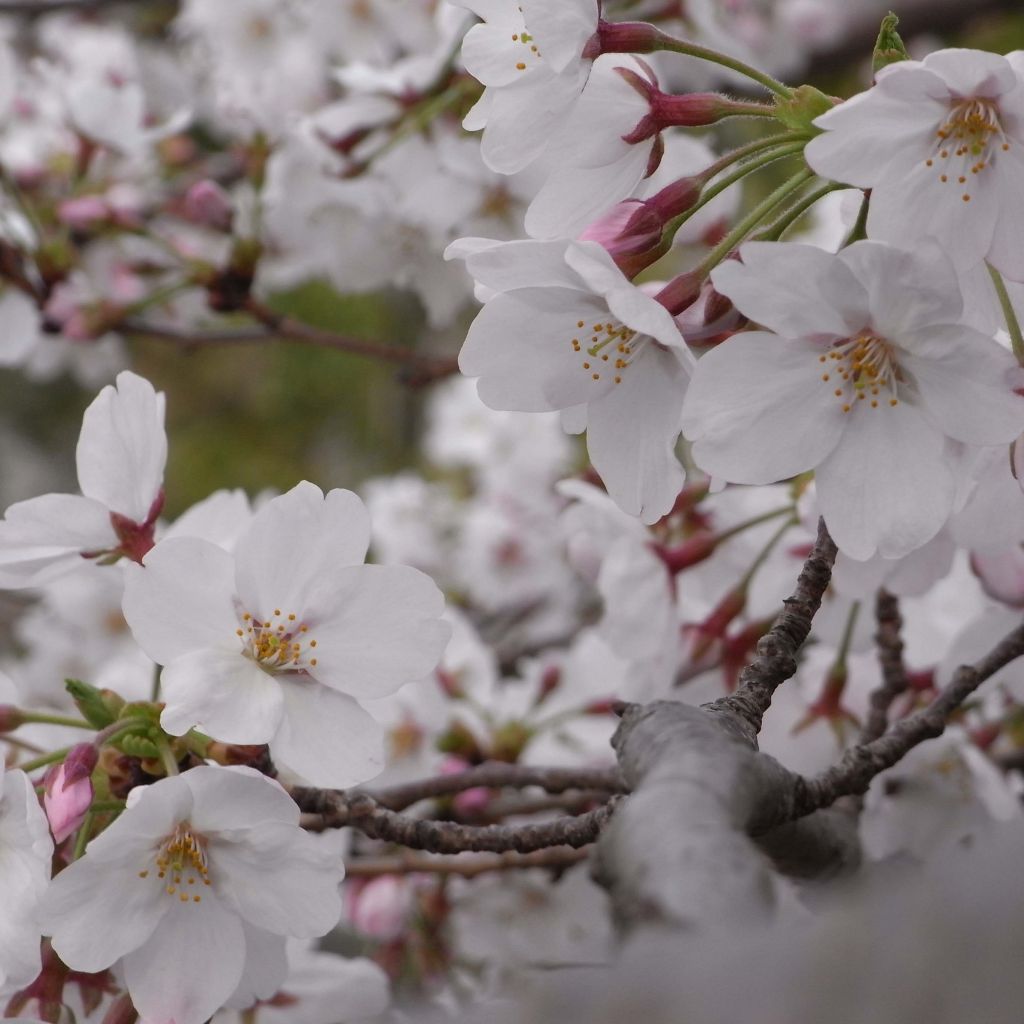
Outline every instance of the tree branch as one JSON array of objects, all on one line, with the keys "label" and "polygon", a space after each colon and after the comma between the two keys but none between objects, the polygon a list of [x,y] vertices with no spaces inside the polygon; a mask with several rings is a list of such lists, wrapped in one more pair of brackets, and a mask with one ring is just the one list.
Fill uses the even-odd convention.
[{"label": "tree branch", "polygon": [[347,878],[370,878],[386,875],[420,873],[455,875],[465,878],[472,878],[481,874],[499,871],[541,868],[561,871],[589,859],[588,849],[574,849],[562,847],[553,847],[524,854],[510,852],[499,854],[466,855],[444,858],[405,853],[390,857],[365,857],[348,862],[345,869]]},{"label": "tree branch", "polygon": [[765,636],[758,641],[755,658],[740,674],[738,687],[735,692],[708,705],[708,710],[736,715],[749,726],[754,736],[760,731],[763,716],[769,707],[775,690],[795,673],[797,666],[797,654],[810,632],[813,619],[829,584],[837,551],[823,520],[819,520],[816,541],[802,568],[793,595],[785,600],[785,608]]},{"label": "tree branch", "polygon": [[885,735],[869,743],[854,748],[847,752],[838,764],[809,780],[801,780],[794,797],[793,816],[797,817],[831,805],[841,796],[865,793],[875,776],[895,764],[917,745],[943,733],[950,715],[987,679],[1007,664],[1024,654],[1024,624],[1010,633],[974,666],[960,666],[951,681],[928,706],[894,724]]},{"label": "tree branch", "polygon": [[876,596],[875,614],[878,627],[874,638],[876,643],[879,662],[882,674],[882,684],[870,694],[868,715],[860,736],[860,745],[872,742],[884,734],[888,725],[888,712],[894,700],[908,689],[909,683],[903,657],[904,646],[901,637],[902,619],[897,597],[881,587]]},{"label": "tree branch", "polygon": [[372,798],[380,805],[393,811],[401,811],[423,800],[453,795],[478,787],[492,789],[538,787],[551,794],[559,794],[572,790],[598,790],[610,794],[624,792],[625,783],[617,768],[573,769],[510,764],[496,762],[488,763],[459,772],[371,792]]},{"label": "tree branch", "polygon": [[302,824],[312,830],[350,826],[373,838],[412,848],[446,855],[468,851],[502,853],[510,851],[525,853],[561,845],[577,848],[594,842],[614,811],[618,798],[614,797],[602,807],[578,816],[565,816],[543,822],[520,825],[467,826],[451,822],[420,819],[389,810],[365,793],[293,787],[290,794],[304,813]]}]

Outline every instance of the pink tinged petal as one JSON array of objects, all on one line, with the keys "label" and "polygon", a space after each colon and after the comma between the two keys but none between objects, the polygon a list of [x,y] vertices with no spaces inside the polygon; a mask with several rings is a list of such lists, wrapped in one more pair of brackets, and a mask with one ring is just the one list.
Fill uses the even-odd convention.
[{"label": "pink tinged petal", "polygon": [[595,167],[556,167],[537,193],[527,209],[525,220],[525,231],[534,238],[552,239],[577,236],[593,221],[620,200],[631,195],[644,176],[654,141],[649,141],[628,147],[618,159]]},{"label": "pink tinged petal", "polygon": [[985,51],[963,48],[948,48],[928,54],[923,61],[924,68],[940,76],[952,93],[959,97],[969,98],[974,96],[994,98],[1013,89],[1018,82],[1012,65],[1003,56]]},{"label": "pink tinged petal", "polygon": [[1019,141],[1014,140],[1009,143],[1011,149],[997,154],[988,170],[981,173],[992,174],[992,181],[984,184],[999,195],[999,212],[987,260],[998,270],[1012,281],[1024,282],[1024,246],[1021,241],[1024,236],[1024,183],[1024,148]]},{"label": "pink tinged petal", "polygon": [[143,566],[127,565],[123,611],[135,639],[150,658],[161,664],[167,664],[184,653],[195,650],[239,651],[242,643],[235,633],[240,625],[234,602],[235,570],[234,559],[220,547],[196,538],[172,538],[159,543],[146,554]]},{"label": "pink tinged petal", "polygon": [[[451,245],[446,252],[446,258],[465,258],[467,270],[478,284],[498,292],[506,292],[522,289],[543,289],[554,287],[580,290],[581,284],[578,277],[566,263],[564,258],[568,243],[564,241],[543,241],[521,240],[483,245],[490,240],[480,239],[464,239]],[[474,243],[467,253],[465,244],[470,242]]]},{"label": "pink tinged petal", "polygon": [[841,400],[834,396],[834,381],[823,381],[818,349],[802,343],[786,343],[771,333],[753,332],[737,334],[703,356],[698,363],[683,405],[682,420],[683,433],[694,442],[693,455],[698,465],[712,475],[734,483],[763,484],[783,480],[816,467],[839,443],[846,425]]},{"label": "pink tinged petal", "polygon": [[1024,397],[1014,391],[1014,383],[1020,378],[1014,357],[991,338],[965,327],[933,327],[902,339],[912,354],[900,355],[900,363],[912,376],[921,397],[921,410],[944,434],[956,440],[975,445],[1010,444],[1024,428]]},{"label": "pink tinged petal", "polygon": [[971,567],[979,579],[987,595],[997,600],[1015,607],[1024,606],[1024,551],[1017,545],[1005,550],[974,552],[971,556]]},{"label": "pink tinged petal", "polygon": [[461,55],[463,63],[469,74],[488,87],[499,87],[511,85],[530,72],[530,68],[519,69],[515,66],[523,60],[517,52],[521,45],[513,41],[506,25],[477,24],[467,32],[462,42]]},{"label": "pink tinged petal", "polygon": [[144,522],[162,486],[167,451],[167,442],[164,427],[164,395],[156,392],[148,381],[128,371],[118,374],[116,386],[106,386],[85,412],[76,454],[79,483],[83,493],[136,522]]},{"label": "pink tinged petal", "polygon": [[[930,235],[942,244],[948,256],[958,268],[968,269],[987,254],[991,246],[999,213],[999,197],[981,175],[964,186],[957,182],[955,169],[951,168],[945,183],[939,179],[943,171],[937,166],[928,167],[923,161],[911,169],[882,175],[872,193],[867,222],[868,235],[873,239],[909,248]],[[970,200],[963,201],[964,194],[970,195]]]},{"label": "pink tinged petal", "polygon": [[249,828],[255,823],[276,823],[295,827],[299,825],[299,809],[280,784],[255,770],[240,766],[227,769],[217,766],[203,766],[185,772],[181,777],[192,793],[192,810],[189,819],[199,832],[209,832]]},{"label": "pink tinged petal", "polygon": [[605,484],[609,494],[620,508],[648,524],[654,523],[670,510],[683,484],[685,474],[675,454],[675,446],[680,433],[680,413],[688,376],[677,353],[661,351],[648,341],[649,347],[634,357],[634,361],[622,374],[622,382],[613,387],[604,398],[591,404],[588,413],[587,445],[591,460]]},{"label": "pink tinged petal", "polygon": [[199,649],[183,654],[166,665],[161,676],[162,694],[165,704],[161,717],[161,726],[172,735],[182,735],[194,727],[218,740],[229,743],[260,744],[268,742],[277,731],[283,711],[281,688],[277,678],[239,650],[234,652],[215,649]]},{"label": "pink tinged petal", "polygon": [[283,988],[289,972],[286,948],[287,938],[255,927],[243,919],[242,923],[246,954],[243,974],[236,989],[226,1001],[228,1008],[246,1009],[258,1000],[269,1000]]},{"label": "pink tinged petal", "polygon": [[597,29],[598,7],[596,0],[564,0],[558,3],[552,3],[548,0],[523,0],[521,5],[529,32],[535,37],[543,59],[557,71],[561,71],[581,55],[585,45]]},{"label": "pink tinged petal", "polygon": [[366,565],[346,568],[336,575],[333,605],[316,625],[317,648],[313,651],[317,664],[308,670],[321,683],[351,695],[371,699],[387,696],[408,682],[422,678],[435,668],[450,637],[451,627],[440,618],[444,610],[444,597],[434,582],[422,572],[406,566]]},{"label": "pink tinged petal", "polygon": [[872,241],[860,241],[841,250],[836,257],[848,267],[867,293],[871,314],[871,326],[883,337],[895,339],[903,332],[935,324],[950,324],[960,320],[963,310],[963,300],[956,270],[940,246],[931,239],[911,251]]},{"label": "pink tinged petal", "polygon": [[[596,383],[582,363],[588,361],[586,353],[573,351],[573,337],[587,345],[590,335],[578,333],[608,318],[606,304],[585,293],[561,288],[541,289],[524,289],[494,298],[483,307],[471,326],[458,360],[464,375],[481,377],[477,387],[482,401],[491,408],[527,412],[551,411],[592,401],[611,386],[610,374]],[[540,304],[556,306],[551,313]],[[577,328],[580,320],[584,320],[584,328]]]},{"label": "pink tinged petal", "polygon": [[0,528],[0,585],[11,588],[43,585],[70,571],[90,565],[81,554],[109,550],[117,546],[119,542],[112,526],[108,509],[98,502],[76,495],[48,494],[9,506]]},{"label": "pink tinged petal", "polygon": [[186,1024],[203,1024],[221,1007],[237,987],[243,974],[246,953],[243,928],[239,919],[206,890],[200,903],[178,902],[176,898],[163,896],[169,908],[160,924],[145,944],[126,955],[123,964],[126,987],[142,1018]]},{"label": "pink tinged petal", "polygon": [[325,592],[332,589],[334,576],[349,566],[362,564],[368,547],[370,531],[368,513],[361,500],[351,491],[336,489],[326,495],[314,484],[304,481],[286,493],[266,503],[256,514],[235,547],[237,592],[246,612],[269,620],[278,608],[286,615],[295,614],[301,621],[316,612]]},{"label": "pink tinged petal", "polygon": [[[143,945],[155,932],[162,930],[164,917],[172,906],[162,881],[157,877],[154,859],[138,857],[112,865],[88,854],[84,858],[69,865],[55,876],[40,905],[39,918],[44,934],[52,935],[53,946],[66,965],[75,970],[93,973],[110,967],[115,961]],[[139,871],[151,872],[146,878],[139,878]]]},{"label": "pink tinged petal", "polygon": [[720,265],[712,272],[712,282],[718,291],[732,300],[738,309],[755,322],[785,337],[797,338],[821,335],[843,337],[863,327],[869,314],[868,295],[849,268],[835,255],[814,246],[792,243],[752,243],[744,244],[740,251],[742,262],[731,260]]},{"label": "pink tinged petal", "polygon": [[368,781],[380,773],[385,765],[384,730],[354,699],[318,684],[296,680],[283,686],[286,709],[278,734],[270,744],[273,758],[310,784],[324,787],[343,788]]},{"label": "pink tinged petal", "polygon": [[256,826],[230,839],[210,838],[209,856],[217,871],[216,889],[226,904],[250,924],[273,933],[301,938],[312,938],[324,935],[338,923],[342,912],[340,886],[344,873],[341,845],[345,841],[336,834],[325,838],[305,832],[297,826],[274,823]]},{"label": "pink tinged petal", "polygon": [[942,436],[917,409],[901,401],[895,408],[885,403],[876,409],[855,408],[841,443],[816,471],[817,491],[820,510],[838,547],[852,558],[864,560],[878,553],[887,558],[901,558],[934,537],[951,513],[956,483],[948,468]]}]

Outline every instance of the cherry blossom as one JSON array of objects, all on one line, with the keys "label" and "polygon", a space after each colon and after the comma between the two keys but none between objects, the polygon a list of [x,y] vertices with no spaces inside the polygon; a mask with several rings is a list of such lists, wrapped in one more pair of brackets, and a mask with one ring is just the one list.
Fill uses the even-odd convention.
[{"label": "cherry blossom", "polygon": [[369,780],[383,768],[383,730],[358,702],[387,695],[405,683],[423,677],[436,665],[450,631],[439,619],[444,601],[434,582],[418,571],[404,566],[363,566],[370,535],[366,509],[354,493],[336,489],[325,495],[314,485],[305,481],[257,511],[232,554],[200,538],[173,537],[158,543],[126,579],[124,613],[137,641],[162,666],[163,728],[178,736],[194,726],[226,743],[270,744],[272,755],[301,777],[317,785],[342,787]]},{"label": "cherry blossom", "polygon": [[484,23],[472,27],[463,40],[462,57],[468,71],[486,86],[484,94],[464,120],[467,130],[484,129],[481,152],[488,167],[506,174],[520,171],[539,157],[578,98],[586,82],[591,62],[582,58],[584,46],[597,29],[598,7],[596,0],[566,0],[554,5],[542,0],[525,0],[518,5],[498,0],[452,0],[481,17]]},{"label": "cherry blossom", "polygon": [[931,53],[922,61],[902,61],[880,70],[873,88],[839,105],[813,122],[825,132],[811,141],[805,151],[808,164],[821,175],[872,190],[867,226],[869,237],[906,246],[930,236],[940,239],[953,263],[966,269],[984,259],[1015,280],[1024,280],[1024,252],[1018,242],[1024,229],[1024,202],[1019,184],[1024,173],[1024,63],[1017,54],[1008,59],[993,53],[963,49],[948,49]]},{"label": "cherry blossom", "polygon": [[76,454],[80,495],[50,494],[10,505],[0,526],[0,586],[14,588],[40,585],[88,563],[87,559],[127,557],[138,560],[151,545],[154,526],[163,504],[162,480],[168,447],[164,427],[164,397],[146,380],[126,370],[118,375],[116,384],[105,387],[85,412]]},{"label": "cherry blossom", "polygon": [[313,837],[299,828],[299,809],[277,783],[247,768],[200,767],[134,790],[125,812],[90,844],[85,855],[55,876],[41,903],[41,919],[63,961],[77,971],[96,972],[121,961],[125,985],[143,1018],[201,1024],[239,990],[251,1000],[273,996],[286,975],[285,936],[309,938],[325,934],[337,923],[342,909],[339,887],[343,872],[337,837]]},{"label": "cherry blossom", "polygon": [[877,552],[890,559],[905,555],[934,536],[952,511],[956,488],[955,444],[992,445],[1013,441],[1024,419],[1024,398],[1013,392],[1017,378],[1013,357],[991,338],[959,323],[962,305],[954,268],[936,248],[913,254],[874,242],[859,242],[833,255],[807,245],[751,243],[741,248],[742,261],[722,265],[712,274],[715,287],[753,320],[772,330],[737,334],[700,359],[683,410],[683,427],[698,464],[712,475],[734,482],[766,484],[815,468],[819,506],[837,544],[850,556],[863,561]]},{"label": "cherry blossom", "polygon": [[589,456],[618,506],[650,523],[668,511],[683,482],[683,472],[673,452],[679,433],[679,413],[693,358],[668,311],[625,278],[602,246],[591,242],[493,242],[466,238],[448,249],[448,258],[463,257],[478,286],[492,293],[471,327],[460,356],[460,367],[467,376],[478,377],[479,396],[491,408],[534,412],[563,410],[563,426],[571,432],[587,430]]}]

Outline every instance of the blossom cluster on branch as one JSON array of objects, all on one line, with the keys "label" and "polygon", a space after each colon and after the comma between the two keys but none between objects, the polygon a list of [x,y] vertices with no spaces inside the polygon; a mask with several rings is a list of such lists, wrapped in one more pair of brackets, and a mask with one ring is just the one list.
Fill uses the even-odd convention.
[{"label": "blossom cluster on branch", "polygon": [[[1024,56],[948,47],[910,57],[891,14],[883,19],[866,88],[846,100],[782,81],[842,34],[844,13],[832,0],[782,0],[774,5],[573,0],[185,0],[150,19],[98,5],[0,3],[0,240],[0,364],[42,382],[68,372],[91,393],[75,448],[76,486],[17,494],[0,521],[0,587],[14,612],[0,660],[0,996],[8,1019],[162,1023],[399,1020],[417,1003],[447,1012],[510,998],[533,968],[612,962],[618,932],[763,921],[805,881],[855,875],[863,861],[926,857],[1021,821],[1024,530]],[[164,392],[131,367],[129,339],[189,349],[284,340],[396,366],[405,385],[425,391],[417,468],[367,480],[296,480],[282,493],[220,489],[187,508],[175,489]],[[333,295],[409,291],[423,317],[414,344],[385,344],[285,313],[281,293],[316,280]]]}]

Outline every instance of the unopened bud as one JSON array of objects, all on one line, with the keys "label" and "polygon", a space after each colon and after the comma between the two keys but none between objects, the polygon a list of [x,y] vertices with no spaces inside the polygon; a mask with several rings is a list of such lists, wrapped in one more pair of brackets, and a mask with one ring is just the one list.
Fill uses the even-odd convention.
[{"label": "unopened bud", "polygon": [[98,196],[82,196],[65,200],[58,205],[57,210],[58,220],[73,230],[84,232],[110,221],[112,212],[109,206],[104,199]]},{"label": "unopened bud", "polygon": [[890,12],[883,18],[875,45],[872,60],[872,69],[875,76],[885,67],[891,64],[911,59],[897,30],[899,19],[894,13]]},{"label": "unopened bud", "polygon": [[13,732],[25,723],[24,715],[21,709],[12,705],[0,705],[0,733],[4,733]]},{"label": "unopened bud", "polygon": [[663,562],[673,576],[684,570],[705,560],[714,552],[719,542],[718,538],[712,533],[706,532],[695,535],[677,546],[670,548],[656,545],[653,550]]},{"label": "unopened bud", "polygon": [[78,744],[70,750],[64,762],[47,773],[43,797],[44,809],[56,843],[61,843],[80,826],[93,800],[93,788],[90,776],[98,761],[98,752],[92,744]]},{"label": "unopened bud", "polygon": [[191,185],[184,198],[183,211],[186,217],[195,223],[224,232],[231,232],[234,215],[234,210],[230,196],[220,185],[208,178]]}]

